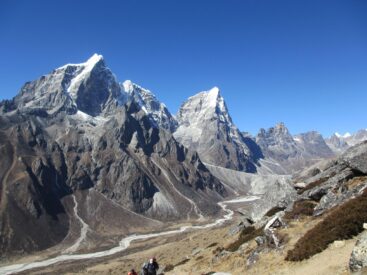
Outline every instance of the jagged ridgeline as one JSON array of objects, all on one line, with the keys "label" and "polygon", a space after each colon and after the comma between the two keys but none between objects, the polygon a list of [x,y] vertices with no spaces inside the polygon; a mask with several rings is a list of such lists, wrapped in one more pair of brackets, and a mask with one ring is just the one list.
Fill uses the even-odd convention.
[{"label": "jagged ridgeline", "polygon": [[[170,121],[162,120],[161,124],[154,123],[157,117],[147,112],[133,93],[135,86],[119,83],[100,55],[94,55],[86,63],[65,65],[34,81],[26,83],[12,100],[3,101],[0,106],[0,167],[1,189],[0,220],[0,254],[44,249],[58,243],[66,238],[71,226],[73,209],[80,212],[96,233],[109,234],[100,225],[105,222],[114,234],[122,234],[160,225],[149,217],[159,221],[192,219],[215,214],[219,209],[217,202],[227,194],[223,185],[209,173],[197,153],[186,148],[175,140],[170,132],[171,126],[161,127],[162,123],[169,125]],[[153,103],[150,110],[166,111]],[[75,206],[70,194],[75,194],[79,205]]]},{"label": "jagged ridgeline", "polygon": [[181,106],[177,114],[173,116],[165,105],[150,91],[128,80],[120,83],[106,65],[102,56],[96,54],[84,63],[65,65],[34,81],[27,82],[14,98],[0,102],[0,175],[0,254],[6,255],[44,249],[57,244],[63,249],[78,242],[82,232],[99,247],[116,241],[116,236],[162,229],[167,221],[203,220],[219,214],[218,202],[231,195],[261,194],[263,198],[249,215],[256,221],[281,200],[287,203],[294,199],[295,191],[291,185],[289,175],[321,160],[331,158],[367,137],[365,130],[348,136],[335,135],[325,141],[321,135],[314,131],[293,136],[282,122],[267,130],[261,129],[256,137],[240,131],[233,121],[221,92],[217,87],[199,93],[187,99]]}]

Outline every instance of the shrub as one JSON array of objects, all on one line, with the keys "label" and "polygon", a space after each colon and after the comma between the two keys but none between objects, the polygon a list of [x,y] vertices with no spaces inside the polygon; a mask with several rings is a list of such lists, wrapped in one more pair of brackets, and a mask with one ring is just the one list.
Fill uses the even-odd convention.
[{"label": "shrub", "polygon": [[167,264],[164,269],[164,272],[168,272],[173,270],[176,267],[180,265],[182,265],[188,262],[190,260],[186,258],[186,259],[183,260],[174,265],[170,264]]},{"label": "shrub", "polygon": [[237,251],[240,246],[244,243],[249,241],[263,234],[263,227],[261,228],[255,229],[254,225],[249,227],[247,227],[242,230],[237,240],[230,244],[226,247],[226,250],[232,252]]},{"label": "shrub", "polygon": [[316,203],[310,200],[300,200],[295,202],[291,211],[290,212],[286,212],[284,218],[287,219],[294,219],[298,218],[303,215],[304,216],[312,216]]},{"label": "shrub", "polygon": [[363,223],[367,221],[367,189],[363,193],[363,194],[337,207],[328,214],[323,221],[310,230],[300,239],[299,239],[294,248],[287,253],[286,260],[291,261],[299,261],[310,258],[312,256],[326,249],[329,244],[337,240],[349,239],[363,231]]},{"label": "shrub", "polygon": [[222,247],[217,247],[211,252],[215,255],[217,255],[225,249]]},{"label": "shrub", "polygon": [[209,248],[213,247],[219,244],[217,243],[213,243],[208,246],[206,247]]},{"label": "shrub", "polygon": [[172,271],[173,270],[175,266],[171,264],[167,264],[164,269],[164,272]]}]

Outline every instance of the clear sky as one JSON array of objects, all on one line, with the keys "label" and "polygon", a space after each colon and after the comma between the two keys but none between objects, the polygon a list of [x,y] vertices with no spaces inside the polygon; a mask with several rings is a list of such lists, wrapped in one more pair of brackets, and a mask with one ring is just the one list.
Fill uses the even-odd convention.
[{"label": "clear sky", "polygon": [[195,93],[218,86],[228,105],[232,118],[240,129],[255,134],[261,127],[267,128],[282,120],[294,134],[310,130],[317,130],[327,136],[336,131],[343,133],[367,127],[367,0],[209,0],[167,0],[83,1],[79,0],[43,1],[0,0],[0,99],[11,98],[17,93],[24,82],[35,79],[64,64],[82,62],[94,53],[103,54],[107,64],[121,81],[129,79],[150,90],[175,113],[184,100]]}]

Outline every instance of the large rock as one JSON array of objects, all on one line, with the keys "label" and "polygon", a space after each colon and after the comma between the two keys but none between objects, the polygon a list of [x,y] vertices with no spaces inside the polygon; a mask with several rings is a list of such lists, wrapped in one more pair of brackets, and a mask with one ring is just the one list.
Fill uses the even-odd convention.
[{"label": "large rock", "polygon": [[355,272],[367,267],[367,233],[365,230],[360,236],[352,252],[351,257],[349,261],[349,266],[351,270]]},{"label": "large rock", "polygon": [[342,155],[342,159],[346,162],[349,167],[358,171],[363,174],[367,174],[367,141],[364,141],[358,145],[353,147],[349,149]]}]

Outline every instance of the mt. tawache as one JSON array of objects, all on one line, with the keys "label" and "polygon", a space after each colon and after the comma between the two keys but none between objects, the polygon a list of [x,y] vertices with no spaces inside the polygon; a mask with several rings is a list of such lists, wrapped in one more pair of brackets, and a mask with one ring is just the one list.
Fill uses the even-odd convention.
[{"label": "mt. tawache", "polygon": [[221,208],[219,202],[236,195],[264,195],[265,198],[251,214],[251,222],[259,220],[267,211],[275,206],[285,209],[297,195],[291,181],[291,175],[322,160],[329,160],[367,139],[366,129],[349,136],[334,135],[326,140],[316,131],[292,135],[283,122],[266,130],[262,128],[255,137],[242,132],[233,122],[224,99],[217,87],[190,97],[183,103],[176,115],[172,115],[165,104],[161,103],[152,92],[128,80],[120,83],[106,65],[102,56],[95,54],[84,63],[65,65],[38,79],[25,84],[14,98],[0,102],[0,167],[1,189],[0,212],[0,256],[24,254],[57,246],[66,253],[89,249],[93,250],[113,245],[119,237],[134,233],[163,230],[168,224],[187,222],[204,223],[220,215]]}]

